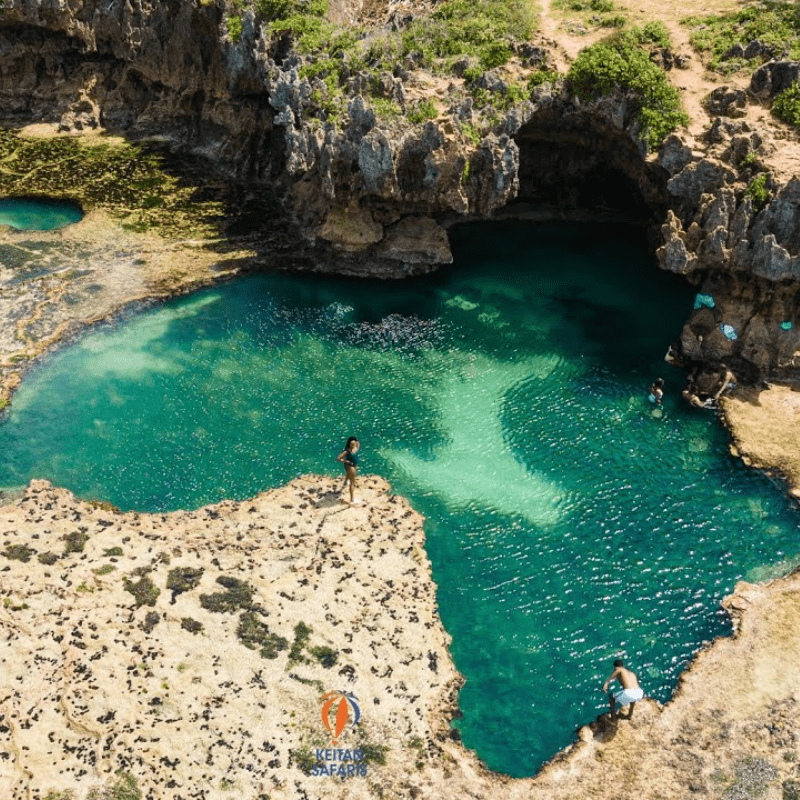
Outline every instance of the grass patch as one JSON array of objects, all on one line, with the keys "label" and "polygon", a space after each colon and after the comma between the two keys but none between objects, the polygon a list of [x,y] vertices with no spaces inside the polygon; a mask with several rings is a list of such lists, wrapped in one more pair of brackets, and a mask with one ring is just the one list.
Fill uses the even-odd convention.
[{"label": "grass patch", "polygon": [[224,212],[220,203],[193,201],[195,187],[167,172],[165,159],[146,145],[110,144],[98,136],[96,145],[74,137],[30,138],[11,130],[0,130],[0,196],[44,196],[77,202],[85,210],[102,208],[115,218],[130,226],[157,230],[164,235],[179,238],[216,233],[216,220]]},{"label": "grass patch", "polygon": [[533,92],[534,89],[546,83],[550,83],[552,84],[564,77],[558,71],[545,69],[533,72],[528,79],[527,84],[527,88],[529,93]]},{"label": "grass patch", "polygon": [[204,571],[203,568],[179,567],[169,571],[166,586],[167,590],[172,591],[173,599],[179,594],[190,590],[196,588],[199,584]]},{"label": "grass patch", "polygon": [[74,531],[61,537],[65,542],[64,555],[67,555],[71,553],[80,553],[84,551],[85,545],[89,538],[88,534],[80,531]]},{"label": "grass patch", "polygon": [[252,606],[252,599],[255,592],[254,588],[244,581],[232,577],[220,576],[216,582],[224,587],[227,591],[208,595],[200,595],[200,605],[207,610],[219,613],[227,613],[236,611],[240,609],[249,610]]},{"label": "grass patch", "polygon": [[332,668],[338,661],[338,651],[327,646],[318,646],[309,649],[309,653],[318,660],[321,665],[326,668]]},{"label": "grass patch", "polygon": [[511,57],[513,44],[517,41],[527,41],[536,27],[536,20],[529,3],[519,0],[485,0],[479,4],[465,0],[444,0],[428,18],[414,21],[400,36],[400,60],[412,53],[418,53],[424,66],[434,71],[449,71],[453,61],[466,57],[474,58],[484,71],[506,63]]},{"label": "grass patch", "polygon": [[[368,79],[362,91],[368,98],[376,97],[384,102],[369,101],[377,116],[392,119],[399,113],[396,103],[380,96],[378,76],[383,72],[393,72],[399,63],[412,69],[418,67],[440,74],[450,74],[454,63],[467,57],[479,73],[504,64],[512,57],[515,43],[529,40],[536,25],[536,17],[527,0],[484,0],[479,4],[461,0],[443,0],[428,17],[416,19],[405,29],[393,32],[373,32],[369,35],[362,29],[339,30],[323,19],[328,7],[325,0],[255,0],[254,9],[269,20],[268,30],[271,36],[291,36],[298,52],[314,58],[300,68],[300,76],[309,80],[321,80],[325,86],[317,85],[310,98],[310,112],[334,124],[343,115],[344,103],[343,87],[347,76],[359,74]],[[416,107],[411,114],[412,121],[422,121],[436,117],[430,100],[422,107]]]},{"label": "grass patch", "polygon": [[55,564],[59,557],[58,555],[50,551],[42,553],[37,556],[37,560],[41,563],[48,566]]},{"label": "grass patch", "polygon": [[680,125],[688,123],[688,117],[681,107],[679,92],[669,84],[663,71],[649,60],[648,53],[640,46],[641,28],[626,32],[621,32],[582,50],[570,68],[567,77],[573,91],[580,99],[593,100],[611,92],[616,88],[631,92],[636,99],[637,111],[643,127],[643,135],[650,147],[654,148],[673,130]]},{"label": "grass patch", "polygon": [[116,546],[111,548],[106,549],[103,554],[106,557],[119,557],[124,555],[123,548]]},{"label": "grass patch", "polygon": [[100,788],[96,787],[90,790],[87,796],[87,800],[142,800],[143,795],[141,791],[138,787],[136,779],[129,773],[120,771],[112,783],[106,787]]},{"label": "grass patch", "polygon": [[310,774],[313,768],[317,764],[317,760],[311,748],[307,747],[290,750],[290,756],[295,765],[305,774]]},{"label": "grass patch", "polygon": [[[787,50],[790,59],[800,59],[800,20],[795,3],[765,0],[736,12],[724,14],[686,17],[682,23],[693,28],[690,34],[690,41],[694,49],[709,56],[709,67],[714,70],[729,73],[752,64],[740,59],[724,59],[725,55],[737,44],[745,45],[756,39],[773,47],[777,56]],[[753,60],[758,64],[769,59],[763,56]]]},{"label": "grass patch", "polygon": [[418,124],[430,120],[436,119],[438,112],[435,103],[432,99],[418,101],[408,113],[407,117],[411,123]]},{"label": "grass patch", "polygon": [[1,555],[10,560],[17,560],[25,563],[29,562],[34,550],[25,545],[9,545]]},{"label": "grass patch", "polygon": [[285,638],[270,632],[268,626],[260,621],[253,612],[245,612],[241,614],[236,634],[245,646],[253,650],[258,649],[262,658],[275,659],[279,652],[288,648],[288,642]]},{"label": "grass patch", "polygon": [[126,577],[123,580],[124,588],[134,596],[136,603],[136,608],[145,605],[154,606],[161,591],[148,576],[144,575],[135,583]]},{"label": "grass patch", "polygon": [[[181,618],[181,628],[195,635],[203,631],[203,624],[189,617]],[[180,664],[178,668],[180,672]]]},{"label": "grass patch", "polygon": [[289,654],[289,664],[300,662],[304,662],[306,660],[302,654],[303,650],[307,645],[312,629],[303,622],[299,622],[294,629],[294,639]]},{"label": "grass patch", "polygon": [[106,564],[98,568],[91,570],[96,575],[101,576],[109,574],[117,569],[113,564]]}]

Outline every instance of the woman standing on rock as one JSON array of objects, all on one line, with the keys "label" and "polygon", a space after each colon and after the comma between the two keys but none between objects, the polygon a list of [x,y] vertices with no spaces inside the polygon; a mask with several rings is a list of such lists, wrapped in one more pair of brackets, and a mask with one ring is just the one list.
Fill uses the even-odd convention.
[{"label": "woman standing on rock", "polygon": [[360,448],[360,443],[357,438],[352,436],[348,438],[344,450],[338,455],[337,460],[344,465],[346,474],[345,481],[345,486],[349,483],[350,504],[355,505],[359,504],[360,500],[355,498],[355,488],[357,472],[358,460],[357,454]]}]

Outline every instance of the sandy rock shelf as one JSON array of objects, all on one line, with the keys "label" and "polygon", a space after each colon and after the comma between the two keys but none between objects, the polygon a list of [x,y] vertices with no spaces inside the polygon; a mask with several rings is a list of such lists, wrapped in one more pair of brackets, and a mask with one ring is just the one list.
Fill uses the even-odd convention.
[{"label": "sandy rock shelf", "polygon": [[[241,503],[228,502],[196,511],[160,515],[122,514],[80,501],[43,481],[33,482],[20,502],[0,509],[0,540],[4,553],[29,556],[28,562],[0,556],[0,716],[0,798],[44,797],[52,790],[74,789],[77,798],[122,770],[133,775],[147,798],[367,796],[380,773],[392,774],[409,755],[426,763],[460,682],[447,653],[448,638],[439,621],[419,517],[378,478],[363,481],[364,506],[351,508],[339,502],[339,480],[301,477],[286,487]],[[360,699],[362,725],[345,733],[339,747],[385,746],[386,768],[368,766],[368,777],[337,786],[300,771],[296,753],[331,744],[320,718],[320,696],[331,689],[352,692]],[[236,637],[245,609],[214,611],[201,607],[201,595],[231,596],[216,578],[233,577],[253,587],[249,613],[275,637],[276,651],[265,659]],[[203,570],[197,586],[177,594],[166,588],[171,570]],[[289,659],[299,622],[312,630],[296,659]],[[311,652],[326,647],[338,654],[337,663],[326,668]],[[202,632],[191,633],[186,619],[202,624]]]},{"label": "sandy rock shelf", "polygon": [[[643,700],[631,721],[600,719],[579,731],[576,742],[531,779],[512,779],[487,771],[475,755],[448,736],[461,679],[448,656],[449,639],[439,620],[420,516],[380,478],[362,480],[363,505],[351,508],[340,502],[338,479],[308,475],[253,499],[168,514],[123,513],[80,500],[42,480],[32,482],[21,499],[0,509],[0,799],[85,797],[129,774],[146,798],[448,798],[663,800],[742,797],[787,798],[800,783],[800,573],[760,586],[741,584],[725,602],[738,633],[705,648],[693,662],[669,705]],[[353,692],[361,708],[361,725],[345,729],[338,747],[372,752],[364,775],[343,779],[309,775],[307,758],[331,742],[319,716],[324,692]],[[250,650],[243,640],[244,628],[262,637]]]}]

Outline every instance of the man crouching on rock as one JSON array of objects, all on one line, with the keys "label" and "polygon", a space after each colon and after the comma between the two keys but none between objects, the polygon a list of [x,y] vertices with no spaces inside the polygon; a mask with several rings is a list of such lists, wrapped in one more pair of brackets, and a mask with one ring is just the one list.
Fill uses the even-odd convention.
[{"label": "man crouching on rock", "polygon": [[607,691],[609,684],[616,679],[622,685],[622,690],[609,693],[611,719],[615,718],[615,702],[619,703],[621,707],[630,706],[627,719],[632,719],[635,702],[643,698],[643,691],[640,687],[636,675],[624,667],[624,663],[620,658],[613,662],[614,668],[612,673],[603,685],[603,692]]}]

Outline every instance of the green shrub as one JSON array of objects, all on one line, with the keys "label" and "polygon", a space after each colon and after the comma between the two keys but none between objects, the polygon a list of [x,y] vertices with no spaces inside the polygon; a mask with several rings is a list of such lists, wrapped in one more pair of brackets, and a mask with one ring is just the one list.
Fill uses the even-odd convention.
[{"label": "green shrub", "polygon": [[775,97],[772,107],[772,113],[780,119],[800,128],[800,84],[794,84]]},{"label": "green shrub", "polygon": [[601,27],[613,27],[620,28],[625,26],[627,22],[626,16],[621,15],[613,15],[615,16],[605,17],[601,20]]},{"label": "green shrub", "polygon": [[294,640],[291,647],[289,655],[289,662],[290,664],[305,660],[302,653],[308,642],[312,629],[303,622],[299,622],[294,629]]},{"label": "green shrub", "polygon": [[530,93],[537,87],[545,83],[554,83],[564,77],[554,70],[540,70],[531,74],[527,83],[528,92]]},{"label": "green shrub", "polygon": [[29,562],[34,551],[26,545],[9,545],[2,554],[6,558],[10,560],[18,560],[24,563]]},{"label": "green shrub", "polygon": [[85,545],[89,538],[88,534],[80,531],[73,531],[61,537],[65,542],[64,554],[76,553],[83,552]]},{"label": "green shrub", "polygon": [[263,15],[269,19],[277,19],[289,16],[292,5],[292,0],[255,0],[254,7],[258,14]]},{"label": "green shrub", "polygon": [[274,659],[278,657],[278,652],[288,648],[288,641],[283,637],[271,633],[267,625],[261,622],[253,612],[245,612],[240,615],[240,619],[236,634],[242,643],[250,649],[258,649],[262,658]]},{"label": "green shrub", "polygon": [[338,651],[332,648],[325,646],[317,646],[309,649],[310,654],[319,661],[322,666],[326,668],[331,668],[338,662]]},{"label": "green shrub", "polygon": [[593,100],[611,92],[617,87],[634,95],[638,106],[638,113],[649,145],[654,148],[673,130],[679,125],[688,123],[688,116],[681,108],[679,92],[669,84],[663,71],[649,60],[648,54],[638,45],[637,34],[633,31],[617,34],[582,50],[571,66],[567,76],[573,92],[581,99]]},{"label": "green shrub", "polygon": [[486,0],[478,4],[464,0],[444,0],[428,18],[415,21],[400,35],[401,45],[398,61],[414,52],[420,53],[424,64],[435,71],[446,71],[454,60],[468,56],[476,58],[482,71],[505,64],[512,55],[511,43],[516,40],[523,41],[529,39],[535,27],[535,17],[529,4],[523,0]]},{"label": "green shrub", "polygon": [[219,613],[227,613],[242,609],[249,610],[252,606],[252,598],[256,590],[244,581],[233,577],[219,576],[216,582],[224,587],[226,591],[209,595],[200,594],[200,605],[207,610]]},{"label": "green shrub", "polygon": [[371,98],[369,102],[372,109],[378,118],[385,120],[396,119],[401,115],[401,110],[398,104],[393,100],[382,98]]},{"label": "green shrub", "polygon": [[800,20],[795,3],[779,2],[775,0],[765,0],[735,12],[725,14],[689,17],[682,20],[683,24],[693,27],[689,40],[696,50],[710,55],[710,68],[728,73],[749,65],[742,59],[731,59],[723,60],[723,56],[737,43],[745,45],[755,39],[772,46],[779,53],[786,49],[790,59],[800,59]]},{"label": "green shrub", "polygon": [[753,207],[756,212],[760,211],[766,204],[769,198],[769,193],[766,187],[767,173],[761,173],[753,179],[745,190],[745,194],[751,198]]},{"label": "green shrub", "polygon": [[612,11],[614,7],[612,0],[590,0],[589,7],[592,11],[604,13]]},{"label": "green shrub", "polygon": [[243,22],[241,16],[234,14],[227,18],[226,23],[229,37],[235,44],[240,40],[243,30]]},{"label": "green shrub", "polygon": [[631,32],[640,44],[655,44],[663,48],[669,48],[671,44],[669,33],[663,22],[659,21],[653,21],[646,24],[640,28],[634,28]]},{"label": "green shrub", "polygon": [[179,594],[195,588],[199,585],[201,579],[204,571],[203,568],[179,567],[169,571],[167,579],[166,588],[173,592],[173,597]]},{"label": "green shrub", "polygon": [[474,146],[477,146],[480,142],[482,138],[480,131],[472,124],[467,122],[461,122],[461,131],[464,138]]},{"label": "green shrub", "polygon": [[181,619],[181,628],[195,635],[203,631],[203,626],[200,622],[193,619],[194,618],[186,617]]},{"label": "green shrub", "polygon": [[746,168],[755,164],[757,160],[757,156],[755,151],[750,151],[739,163],[739,168]]},{"label": "green shrub", "polygon": [[122,579],[125,590],[129,592],[134,596],[137,609],[142,605],[154,606],[160,593],[160,588],[156,587],[152,580],[145,575],[140,578],[140,580],[135,583],[126,577]]}]

